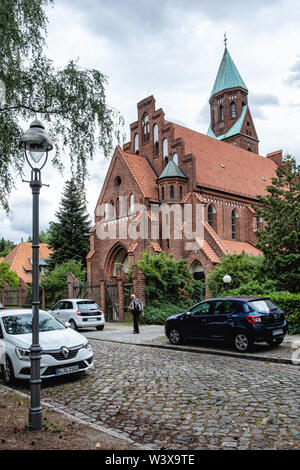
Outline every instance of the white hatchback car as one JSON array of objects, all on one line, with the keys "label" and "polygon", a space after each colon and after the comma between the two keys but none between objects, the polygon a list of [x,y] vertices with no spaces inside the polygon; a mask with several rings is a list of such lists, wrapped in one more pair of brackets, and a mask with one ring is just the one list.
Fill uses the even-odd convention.
[{"label": "white hatchback car", "polygon": [[63,299],[58,302],[55,305],[49,312],[52,315],[57,319],[69,323],[71,328],[75,329],[91,327],[96,327],[97,330],[103,330],[105,323],[104,315],[102,310],[92,299]]},{"label": "white hatchback car", "polygon": [[[40,371],[41,379],[89,370],[93,368],[93,352],[86,338],[81,334],[73,330],[54,318],[48,313],[41,310],[39,317],[39,323],[40,327],[39,340],[42,350]],[[30,348],[32,340],[32,311],[23,309],[7,310],[3,309],[0,313],[0,360],[2,377],[5,383],[9,384],[13,382],[15,378],[22,379],[30,379]]]}]

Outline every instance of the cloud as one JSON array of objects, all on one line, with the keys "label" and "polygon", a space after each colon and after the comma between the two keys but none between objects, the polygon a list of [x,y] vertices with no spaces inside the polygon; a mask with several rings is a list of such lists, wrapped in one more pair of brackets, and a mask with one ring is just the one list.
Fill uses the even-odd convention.
[{"label": "cloud", "polygon": [[253,118],[264,119],[265,119],[265,116],[263,110],[264,107],[275,106],[279,106],[279,101],[276,95],[270,94],[249,94],[249,107]]},{"label": "cloud", "polygon": [[300,58],[298,58],[295,63],[290,69],[290,73],[287,78],[283,80],[283,83],[288,86],[292,86],[294,85],[299,88],[300,88]]}]

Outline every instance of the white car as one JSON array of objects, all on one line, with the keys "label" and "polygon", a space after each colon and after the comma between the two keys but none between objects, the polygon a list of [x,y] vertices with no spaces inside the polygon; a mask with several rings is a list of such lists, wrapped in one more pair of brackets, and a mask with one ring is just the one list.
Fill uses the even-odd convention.
[{"label": "white car", "polygon": [[100,307],[91,299],[63,299],[58,302],[55,305],[49,312],[52,315],[57,319],[61,321],[70,323],[70,327],[74,329],[92,327],[96,327],[97,330],[103,330],[105,323],[104,313]]},{"label": "white car", "polygon": [[[54,318],[48,313],[41,310],[39,317],[39,342],[42,348],[40,369],[41,379],[89,370],[93,368],[93,352],[86,338],[81,334],[73,330]],[[15,378],[22,379],[30,379],[30,348],[32,341],[32,311],[23,309],[7,310],[3,309],[0,313],[0,355],[1,371],[4,382],[8,384],[13,383]]]}]

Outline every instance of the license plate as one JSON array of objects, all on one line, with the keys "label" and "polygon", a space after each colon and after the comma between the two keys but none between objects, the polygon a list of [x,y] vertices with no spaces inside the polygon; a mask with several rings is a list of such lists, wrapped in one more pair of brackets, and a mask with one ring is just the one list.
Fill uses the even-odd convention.
[{"label": "license plate", "polygon": [[272,335],[278,335],[283,333],[283,330],[281,329],[277,329],[279,330],[274,330],[272,333]]},{"label": "license plate", "polygon": [[79,370],[79,365],[73,365],[75,366],[64,367],[66,368],[61,368],[56,370],[56,375],[62,375],[74,372],[77,370]]}]

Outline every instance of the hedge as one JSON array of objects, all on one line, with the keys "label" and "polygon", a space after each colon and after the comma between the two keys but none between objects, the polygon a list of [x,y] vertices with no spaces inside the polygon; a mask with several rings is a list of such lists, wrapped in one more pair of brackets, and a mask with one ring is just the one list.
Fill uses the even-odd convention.
[{"label": "hedge", "polygon": [[300,294],[284,293],[272,293],[268,296],[285,312],[286,318],[288,322],[289,328],[289,334],[300,334]]}]

